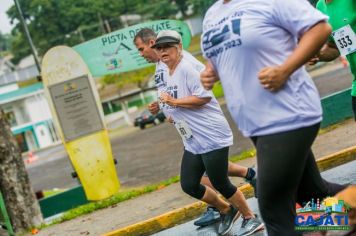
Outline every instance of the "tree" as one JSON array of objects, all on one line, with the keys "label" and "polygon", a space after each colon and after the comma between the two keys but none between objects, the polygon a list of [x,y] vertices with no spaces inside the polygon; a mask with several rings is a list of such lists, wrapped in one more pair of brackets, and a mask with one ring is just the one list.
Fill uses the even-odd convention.
[{"label": "tree", "polygon": [[8,51],[10,48],[11,39],[10,35],[6,34],[2,34],[0,31],[0,52]]},{"label": "tree", "polygon": [[186,18],[187,16],[186,12],[188,8],[188,4],[187,0],[173,0],[173,1],[177,6],[178,10],[182,13],[183,18]]},{"label": "tree", "polygon": [[[99,36],[105,33],[104,26],[104,22],[110,25],[111,30],[116,30],[123,27],[120,16],[124,14],[139,14],[150,20],[173,18],[180,12],[186,17],[186,13],[188,6],[192,5],[195,14],[204,14],[207,9],[215,0],[152,0],[148,2],[147,0],[124,0],[120,1],[110,0],[78,0],[74,1],[70,0],[34,0],[30,1],[26,0],[18,0],[21,6],[27,25],[35,46],[40,56],[44,54],[50,48],[57,45],[65,45],[72,46]],[[11,51],[14,56],[13,62],[16,63],[22,58],[30,54],[30,50],[22,28],[21,24],[17,23],[12,31],[13,40],[12,41]],[[19,17],[15,6],[12,6],[7,13],[12,22],[19,21]]]},{"label": "tree", "polygon": [[[63,0],[59,1],[55,0],[35,0],[31,1],[23,0],[19,0],[27,24],[34,43],[40,55],[43,55],[47,50],[56,45],[64,45],[73,46],[81,42],[83,38],[89,40],[102,34],[102,20],[109,20],[116,27],[121,27],[119,17],[124,11],[124,5],[121,1],[103,0],[99,1],[95,0]],[[21,26],[18,22],[13,29],[12,34],[15,38],[12,45],[12,52],[14,56],[14,61],[17,62],[22,58],[24,54],[28,55],[30,51]],[[6,12],[12,21],[20,19],[14,5]],[[100,12],[100,18],[98,15]]]},{"label": "tree", "polygon": [[146,87],[152,75],[154,74],[155,69],[154,65],[149,67],[143,68],[141,69],[123,73],[119,74],[112,74],[104,76],[102,80],[100,81],[102,85],[104,85],[115,84],[118,89],[121,90],[125,87],[133,84],[134,85],[138,87],[141,91]]},{"label": "tree", "polygon": [[214,0],[187,0],[188,4],[194,5],[193,6],[193,8],[194,14],[198,14],[202,16],[204,16],[209,7],[216,1]]},{"label": "tree", "polygon": [[5,204],[15,232],[20,232],[29,229],[31,226],[40,225],[43,220],[39,206],[30,184],[28,175],[23,162],[20,150],[15,139],[12,134],[9,123],[7,121],[3,112],[0,112],[0,190],[4,197]]},{"label": "tree", "polygon": [[154,20],[159,19],[165,19],[174,17],[178,13],[178,9],[176,5],[174,2],[167,0],[152,0],[148,5],[147,1],[140,1],[137,5],[137,13],[143,15],[146,19],[150,19]]}]

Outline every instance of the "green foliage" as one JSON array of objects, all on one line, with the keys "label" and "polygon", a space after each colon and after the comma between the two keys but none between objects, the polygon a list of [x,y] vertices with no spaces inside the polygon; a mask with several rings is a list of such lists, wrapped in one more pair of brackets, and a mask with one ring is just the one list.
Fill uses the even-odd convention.
[{"label": "green foliage", "polygon": [[11,51],[14,56],[15,57],[11,60],[16,64],[23,58],[27,56],[31,53],[30,47],[29,47],[27,42],[24,37],[23,37],[19,34],[17,34],[13,36],[13,39],[11,43]]},{"label": "green foliage", "polygon": [[221,81],[217,82],[214,86],[212,90],[215,97],[218,98],[223,97],[224,95],[223,89],[221,83],[219,82]]},{"label": "green foliage", "polygon": [[150,19],[154,20],[159,19],[165,19],[172,18],[177,14],[178,10],[177,6],[170,1],[166,0],[162,1],[163,0],[151,0],[148,5],[147,1],[143,1],[139,3],[136,9],[138,14],[139,14],[143,15],[145,19]]},{"label": "green foliage", "polygon": [[[87,40],[98,36],[106,32],[103,28],[103,21],[107,20],[113,30],[123,27],[118,17],[123,14],[135,13],[144,15],[150,19],[171,18],[180,10],[184,12],[187,8],[187,2],[182,0],[170,1],[154,0],[147,4],[147,1],[139,0],[129,0],[120,1],[104,0],[100,1],[92,0],[76,0],[78,1],[64,0],[59,1],[53,0],[35,0],[31,1],[23,0],[19,0],[27,24],[35,45],[38,49],[40,55],[42,55],[50,48],[55,45],[65,44],[71,46],[79,43],[83,40]],[[15,61],[22,57],[30,53],[21,25],[17,23],[12,33],[15,37],[12,47],[12,51],[15,56]],[[15,6],[12,6],[7,12],[12,22],[15,20],[20,21]]]},{"label": "green foliage", "polygon": [[186,12],[188,8],[188,6],[189,4],[187,0],[174,0],[173,2],[175,3],[179,11],[182,13],[184,19],[186,16]]},{"label": "green foliage", "polygon": [[[110,22],[112,28],[118,28],[122,26],[118,18],[125,10],[122,1],[118,1],[104,0],[100,1],[92,0],[63,0],[59,1],[53,0],[35,0],[31,1],[23,0],[19,0],[26,21],[34,43],[38,50],[40,55],[43,55],[47,50],[55,45],[60,45],[62,44],[72,46],[79,43],[84,39],[87,40],[98,36],[104,33],[102,21],[115,18],[115,22]],[[15,37],[12,47],[12,51],[15,57],[16,62],[24,55],[28,55],[30,51],[20,23],[17,23],[12,33]],[[18,14],[14,5],[6,12],[12,21],[19,20]]]},{"label": "green foliage", "polygon": [[10,49],[11,39],[12,41],[11,35],[7,34],[2,34],[0,31],[0,52],[8,51]]},{"label": "green foliage", "polygon": [[193,6],[193,10],[196,15],[199,15],[204,16],[209,7],[217,0],[187,0],[188,4],[192,4]]},{"label": "green foliage", "polygon": [[[107,33],[103,22],[108,22],[112,31],[124,27],[119,17],[124,14],[139,14],[143,16],[145,20],[155,20],[165,18],[173,19],[178,12],[182,12],[184,17],[187,9],[192,3],[196,14],[201,14],[214,2],[211,0],[153,0],[148,2],[144,0],[125,0],[121,1],[107,0],[78,0],[74,1],[70,0],[18,0],[21,6],[27,25],[35,46],[41,57],[47,50],[56,45],[65,45],[72,46]],[[14,5],[7,11],[7,13],[12,22],[17,22],[12,32],[13,39],[11,45],[11,51],[14,56],[14,62],[16,63],[22,58],[30,54],[30,50],[21,25],[17,11]]]},{"label": "green foliage", "polygon": [[147,84],[150,78],[154,73],[155,69],[155,66],[151,66],[142,69],[123,73],[119,74],[112,74],[104,76],[100,81],[103,85],[115,84],[119,89],[123,88],[127,85],[133,84],[139,88],[141,89],[145,87]]},{"label": "green foliage", "polygon": [[155,71],[155,66],[152,65],[152,66],[138,70],[133,71],[124,73],[123,72],[122,76],[127,77],[130,82],[136,84],[137,86],[138,87],[142,89],[143,88],[146,86],[149,80],[153,75]]},{"label": "green foliage", "polygon": [[[127,200],[137,197],[143,194],[152,192],[160,189],[175,183],[179,182],[180,178],[178,175],[169,179],[158,184],[150,185],[140,188],[133,189],[129,190],[123,190],[111,197],[103,200],[86,204],[73,209],[67,212],[59,219],[53,222],[52,224],[58,223],[72,219],[82,215],[90,213],[96,210],[106,208]],[[48,226],[49,225],[42,225],[41,228]]]},{"label": "green foliage", "polygon": [[256,150],[254,149],[249,149],[251,150],[247,150],[243,152],[236,156],[230,157],[229,160],[233,162],[237,162],[242,160],[256,156]]},{"label": "green foliage", "polygon": [[192,37],[190,45],[188,49],[188,51],[192,53],[201,52],[200,43],[200,35],[196,35]]}]

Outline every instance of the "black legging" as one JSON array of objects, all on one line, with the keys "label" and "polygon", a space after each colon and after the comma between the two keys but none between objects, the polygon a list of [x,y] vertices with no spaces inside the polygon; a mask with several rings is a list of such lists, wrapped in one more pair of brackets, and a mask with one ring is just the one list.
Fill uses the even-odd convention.
[{"label": "black legging", "polygon": [[334,195],[345,187],[343,186],[329,183],[323,180],[317,167],[311,147],[319,129],[319,123],[312,126],[286,132],[270,135],[254,137],[252,139],[256,147],[257,153],[257,172],[258,179],[257,183],[259,208],[263,219],[267,227],[268,235],[272,236],[289,235],[287,236],[302,235],[302,233],[294,230],[294,222],[296,214],[296,201],[301,203],[309,201],[313,198],[316,199]]},{"label": "black legging", "polygon": [[180,181],[183,191],[193,197],[198,199],[202,199],[205,193],[205,186],[200,184],[201,178],[205,170],[206,171],[211,182],[215,189],[221,193],[226,199],[230,198],[238,189],[233,185],[231,183],[228,177],[228,152],[229,148],[226,147],[221,149],[215,150],[207,153],[201,154],[196,155],[186,150],[184,152],[182,160],[180,177]]}]

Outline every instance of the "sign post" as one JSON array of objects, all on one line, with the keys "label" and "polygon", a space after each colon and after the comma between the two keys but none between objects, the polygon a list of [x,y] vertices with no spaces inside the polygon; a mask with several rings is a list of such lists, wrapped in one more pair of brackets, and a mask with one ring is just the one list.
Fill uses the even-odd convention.
[{"label": "sign post", "polygon": [[97,77],[114,73],[119,73],[143,68],[151,65],[140,56],[133,42],[136,33],[143,28],[150,28],[157,32],[168,29],[178,31],[182,36],[184,49],[189,46],[191,38],[190,30],[186,23],[174,20],[159,20],[131,26],[99,37],[71,48],[64,46],[58,46],[51,49],[46,53],[42,61],[42,77],[46,95],[47,95],[56,126],[73,165],[82,184],[88,200],[98,200],[107,198],[119,190],[119,182],[114,164],[109,137],[104,122],[104,117],[100,100],[92,76]]},{"label": "sign post", "polygon": [[150,28],[157,33],[162,30],[177,30],[182,36],[183,47],[186,48],[190,45],[191,37],[190,29],[185,22],[174,20],[159,20],[157,21],[147,22],[135,25],[106,34],[73,47],[81,56],[87,65],[90,71],[94,77],[98,77],[109,74],[125,72],[142,68],[152,65],[140,56],[133,42],[133,40],[137,32],[143,28]]},{"label": "sign post", "polygon": [[45,55],[42,62],[42,76],[45,90],[55,122],[66,150],[82,184],[88,200],[100,200],[109,197],[118,191],[119,187],[119,183],[113,159],[109,137],[105,125],[101,103],[92,77],[85,63],[77,52],[70,47],[62,46],[58,46],[49,50]]}]

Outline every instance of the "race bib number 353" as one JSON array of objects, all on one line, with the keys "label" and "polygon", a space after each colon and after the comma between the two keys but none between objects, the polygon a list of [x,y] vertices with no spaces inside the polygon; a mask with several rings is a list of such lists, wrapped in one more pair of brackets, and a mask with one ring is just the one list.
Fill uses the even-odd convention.
[{"label": "race bib number 353", "polygon": [[344,56],[348,55],[356,51],[356,37],[355,33],[352,29],[350,25],[347,25],[333,32],[332,35],[339,50],[341,55]]}]

